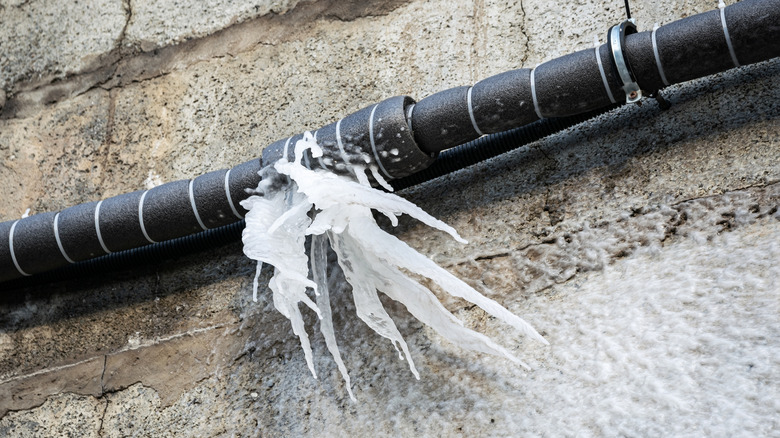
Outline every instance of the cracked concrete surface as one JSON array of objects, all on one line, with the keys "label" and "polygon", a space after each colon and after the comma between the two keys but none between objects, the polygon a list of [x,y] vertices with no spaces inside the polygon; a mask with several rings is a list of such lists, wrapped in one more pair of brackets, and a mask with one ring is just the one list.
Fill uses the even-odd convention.
[{"label": "cracked concrete surface", "polygon": [[[347,290],[335,296],[337,337],[359,401],[353,405],[320,337],[312,339],[319,380],[312,379],[288,321],[274,310],[267,290],[251,303],[252,266],[236,244],[152,266],[31,288],[0,297],[0,436],[190,436],[391,435],[398,436],[623,435],[739,434],[766,435],[777,429],[780,410],[772,396],[779,390],[780,291],[776,280],[780,232],[780,130],[780,62],[774,60],[668,89],[672,109],[661,112],[653,101],[628,107],[482,164],[406,191],[403,195],[457,228],[470,244],[464,247],[411,221],[403,221],[396,234],[486,294],[533,323],[553,345],[547,348],[520,339],[480,311],[454,299],[444,303],[468,325],[489,335],[534,366],[531,372],[452,346],[389,300],[385,302],[411,348],[423,379],[416,381],[386,343],[356,318]],[[0,220],[53,210],[235,165],[257,155],[271,141],[308,128],[317,128],[365,105],[399,93],[417,97],[591,46],[624,12],[614,4],[591,0],[559,6],[538,0],[453,2],[430,0],[208,2],[212,9],[185,3],[89,2],[67,9],[55,1],[1,1],[0,36]],[[707,1],[637,3],[633,12],[643,29],[715,7]],[[747,398],[720,379],[723,375],[754,392]],[[605,299],[626,311],[598,310]],[[731,324],[727,331],[712,320],[715,316]],[[681,301],[658,301],[668,293]]]},{"label": "cracked concrete surface", "polygon": [[[28,117],[44,106],[74,97],[97,88],[109,89],[164,75],[173,70],[180,70],[204,60],[233,56],[258,45],[273,45],[288,39],[294,26],[317,19],[350,21],[360,17],[385,15],[409,0],[373,0],[361,2],[345,2],[326,0],[303,2],[296,8],[297,0],[278,1],[268,0],[260,3],[225,2],[221,9],[217,4],[198,2],[199,8],[184,8],[179,2],[143,3],[134,9],[131,1],[123,2],[124,20],[121,25],[116,24],[118,36],[98,47],[86,44],[78,49],[81,55],[93,53],[76,60],[75,55],[67,54],[59,44],[63,35],[54,29],[46,42],[34,41],[44,37],[26,33],[29,29],[18,25],[0,32],[0,42],[12,48],[7,55],[0,54],[0,73],[7,69],[8,75],[0,75],[0,89],[9,96],[7,105],[0,105],[0,118]],[[29,63],[23,55],[31,49],[41,57],[55,61]],[[22,6],[9,5],[5,19],[12,23]],[[45,5],[43,10],[30,12],[27,20],[36,20],[41,16],[51,17]],[[70,64],[65,71],[56,63],[63,58]],[[168,10],[179,10],[172,21]]]},{"label": "cracked concrete surface", "polygon": [[298,0],[268,0],[256,2],[234,2],[220,1],[198,2],[142,2],[134,3],[130,0],[69,2],[45,1],[20,2],[5,0],[0,5],[0,22],[6,24],[0,32],[0,41],[4,48],[0,63],[0,88],[14,92],[72,76],[90,72],[116,60],[122,55],[145,52],[211,34],[232,25],[269,14],[283,14],[297,5]]},{"label": "cracked concrete surface", "polygon": [[3,0],[0,4],[0,47],[0,89],[10,92],[31,88],[73,75],[92,70],[109,61],[121,38],[126,21],[126,13],[120,0],[113,0],[88,2],[54,1],[37,1],[23,2]]}]

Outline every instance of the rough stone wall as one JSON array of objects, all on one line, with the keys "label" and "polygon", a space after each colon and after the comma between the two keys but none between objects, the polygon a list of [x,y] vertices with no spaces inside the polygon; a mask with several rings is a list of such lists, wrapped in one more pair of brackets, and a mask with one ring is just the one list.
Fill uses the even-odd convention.
[{"label": "rough stone wall", "polygon": [[[465,247],[410,221],[403,221],[396,235],[536,326],[551,343],[549,348],[520,338],[477,309],[452,299],[444,303],[471,327],[488,334],[532,365],[531,371],[451,346],[392,302],[385,301],[409,344],[423,379],[416,381],[388,344],[357,319],[347,290],[335,297],[338,340],[359,401],[352,403],[321,339],[314,337],[315,362],[320,378],[312,379],[288,321],[273,309],[268,290],[251,303],[252,263],[243,257],[238,244],[144,268],[47,285],[0,296],[0,436],[333,436],[338,435],[453,436],[770,435],[780,429],[780,284],[780,164],[780,62],[775,60],[669,89],[672,109],[661,112],[653,101],[626,108],[494,160],[406,191],[403,195],[455,227],[470,243]],[[591,0],[559,3],[543,1],[347,0],[229,2],[0,0],[0,220],[16,219],[29,207],[35,214],[232,166],[258,155],[272,140],[325,124],[366,105],[399,93],[417,97],[584,48],[622,18],[621,2]],[[643,29],[715,7],[715,1],[636,2],[633,11]]]}]

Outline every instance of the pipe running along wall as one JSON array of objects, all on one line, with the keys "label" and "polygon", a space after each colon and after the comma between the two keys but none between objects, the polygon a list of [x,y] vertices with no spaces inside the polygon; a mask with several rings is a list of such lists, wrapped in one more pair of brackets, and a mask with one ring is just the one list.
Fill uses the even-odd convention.
[{"label": "pipe running along wall", "polygon": [[[523,126],[543,118],[570,116],[638,99],[638,89],[652,93],[671,85],[780,56],[780,0],[746,0],[724,8],[688,17],[640,34],[627,24],[611,33],[613,42],[551,60],[530,69],[519,69],[493,76],[471,86],[455,87],[417,101],[405,96],[395,97],[363,109],[314,132],[325,154],[321,157],[304,156],[307,167],[321,168],[387,186],[387,180],[408,177],[430,166],[441,151],[472,141],[481,136]],[[173,239],[237,222],[247,212],[238,204],[258,183],[261,164],[269,164],[284,156],[292,160],[293,146],[301,134],[273,143],[263,151],[263,156],[228,170],[215,171],[188,181],[177,181],[153,188],[68,208],[58,213],[44,213],[0,224],[0,282],[36,274],[120,251]]]}]

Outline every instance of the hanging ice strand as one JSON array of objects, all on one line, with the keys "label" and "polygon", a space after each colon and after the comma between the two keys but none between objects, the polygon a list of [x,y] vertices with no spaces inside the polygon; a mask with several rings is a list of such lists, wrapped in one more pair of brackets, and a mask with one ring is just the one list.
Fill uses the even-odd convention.
[{"label": "hanging ice strand", "polygon": [[[404,304],[410,313],[454,344],[469,349],[504,357],[527,368],[526,364],[486,336],[467,328],[444,307],[430,290],[405,274],[404,270],[429,278],[449,294],[467,300],[526,335],[543,343],[547,343],[529,324],[494,301],[484,296],[397,238],[383,231],[377,224],[372,214],[375,210],[388,217],[393,225],[397,225],[397,216],[407,214],[432,227],[447,233],[459,242],[466,243],[454,229],[403,198],[370,187],[363,169],[355,168],[358,181],[323,170],[310,170],[300,163],[307,148],[316,159],[323,153],[309,132],[295,144],[295,161],[289,162],[285,157],[262,170],[262,179],[254,195],[241,202],[248,211],[243,237],[244,253],[258,262],[258,275],[263,262],[275,266],[274,274],[269,284],[275,307],[291,321],[294,332],[300,339],[309,368],[315,377],[311,348],[299,307],[301,302],[318,314],[326,344],[346,382],[350,397],[354,400],[347,371],[340,356],[333,329],[325,271],[328,241],[335,252],[346,279],[350,283],[358,316],[375,331],[388,339],[407,359],[412,373],[420,379],[407,345],[380,301],[378,291]],[[305,235],[312,235],[310,258],[305,253]],[[306,294],[308,288],[314,290],[316,303]],[[258,284],[255,276],[254,297],[256,301]],[[310,262],[313,279],[308,278]]]}]

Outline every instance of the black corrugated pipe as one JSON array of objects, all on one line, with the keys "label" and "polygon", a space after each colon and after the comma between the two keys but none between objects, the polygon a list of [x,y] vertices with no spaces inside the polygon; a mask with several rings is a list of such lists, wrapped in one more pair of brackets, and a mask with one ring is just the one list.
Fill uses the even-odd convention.
[{"label": "black corrugated pipe", "polygon": [[[10,290],[80,277],[97,273],[106,273],[160,262],[180,256],[216,248],[239,241],[246,223],[243,219],[231,224],[166,241],[112,253],[72,264],[33,276],[19,278],[5,282],[2,286]],[[430,167],[405,177],[391,181],[394,190],[400,190],[429,181],[547,137],[612,110],[618,106],[611,106],[606,108],[578,115],[560,118],[543,119],[521,127],[499,133],[486,135],[468,143],[442,152]]]},{"label": "black corrugated pipe", "polygon": [[[531,69],[513,70],[481,81],[476,84],[443,91],[416,102],[405,96],[392,98],[359,111],[314,132],[325,155],[315,160],[309,155],[304,157],[309,168],[322,167],[338,173],[369,171],[374,183],[408,177],[430,166],[441,151],[475,140],[485,134],[498,133],[542,119],[581,114],[618,103],[639,101],[643,91],[652,93],[671,85],[780,56],[780,0],[746,0],[724,8],[688,17],[648,32],[637,33],[630,21],[610,29],[607,44],[554,59]],[[178,238],[238,221],[245,212],[238,202],[247,196],[244,190],[256,187],[261,161],[256,159],[229,170],[212,172],[189,181],[177,181],[151,189],[72,207],[57,213],[43,213],[19,220],[0,223],[0,282],[44,272],[111,253]],[[263,151],[262,164],[269,164],[286,155],[291,159],[297,135],[274,143]]]}]

